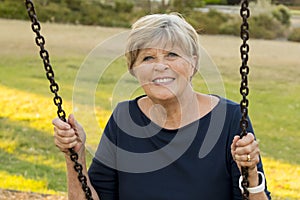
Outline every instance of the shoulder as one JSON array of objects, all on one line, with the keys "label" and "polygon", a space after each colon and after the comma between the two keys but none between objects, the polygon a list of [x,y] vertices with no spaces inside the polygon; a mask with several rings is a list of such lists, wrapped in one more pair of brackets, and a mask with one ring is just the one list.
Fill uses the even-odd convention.
[{"label": "shoulder", "polygon": [[114,113],[126,110],[138,109],[138,103],[137,103],[139,99],[143,98],[145,96],[139,96],[135,98],[134,99],[122,101],[118,103],[114,109]]},{"label": "shoulder", "polygon": [[127,130],[127,127],[134,127],[134,123],[136,123],[136,119],[139,119],[139,113],[137,105],[137,98],[135,99],[122,101],[117,104],[113,110],[113,111],[107,123],[104,131],[105,133],[110,139],[113,138],[121,131]]},{"label": "shoulder", "polygon": [[[233,132],[238,134],[241,132],[240,127],[240,121],[242,117],[242,114],[240,104],[231,100],[224,98],[220,97],[220,104],[225,105],[226,109],[226,115],[225,113],[226,119],[226,126],[232,130],[233,130]],[[248,124],[248,129],[247,127],[248,132],[250,132],[254,133],[254,132],[251,121],[249,116],[247,116]]]},{"label": "shoulder", "polygon": [[214,116],[214,119],[217,119],[219,123],[222,122],[224,122],[224,127],[230,128],[230,129],[234,128],[235,129],[238,127],[241,116],[240,106],[238,103],[224,97],[216,96],[219,100],[217,105],[212,111],[212,116]]},{"label": "shoulder", "polygon": [[212,107],[213,107],[217,106],[221,104],[221,105],[225,105],[229,108],[234,110],[239,108],[239,104],[236,102],[232,100],[213,94],[207,94],[197,93],[198,98],[199,102],[209,105]]},{"label": "shoulder", "polygon": [[227,111],[232,112],[239,112],[240,110],[240,105],[236,102],[232,100],[228,99],[224,97],[215,96],[218,98],[219,98],[219,104],[226,105],[227,109]]},{"label": "shoulder", "polygon": [[116,122],[120,122],[121,121],[126,122],[129,120],[139,121],[143,114],[140,109],[138,105],[138,100],[142,98],[144,96],[140,96],[133,99],[119,102],[115,108],[114,109],[112,114],[114,119]]}]

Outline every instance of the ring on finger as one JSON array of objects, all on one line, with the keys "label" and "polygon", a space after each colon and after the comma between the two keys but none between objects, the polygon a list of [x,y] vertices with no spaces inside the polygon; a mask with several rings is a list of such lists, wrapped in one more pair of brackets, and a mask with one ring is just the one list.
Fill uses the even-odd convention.
[{"label": "ring on finger", "polygon": [[251,158],[250,154],[247,154],[247,162],[251,162]]}]

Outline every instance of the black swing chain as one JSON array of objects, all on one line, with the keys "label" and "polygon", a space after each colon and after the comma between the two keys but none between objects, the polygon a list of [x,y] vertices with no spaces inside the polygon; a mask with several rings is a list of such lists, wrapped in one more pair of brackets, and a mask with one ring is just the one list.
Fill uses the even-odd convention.
[{"label": "black swing chain", "polygon": [[[49,80],[50,84],[50,90],[54,95],[54,96],[53,100],[58,109],[57,112],[58,117],[65,122],[66,122],[66,116],[65,112],[62,107],[62,98],[58,95],[59,87],[54,78],[54,72],[50,63],[49,54],[47,50],[45,48],[45,38],[41,35],[40,30],[41,30],[41,26],[37,18],[33,2],[30,0],[25,0],[25,6],[26,6],[29,17],[32,23],[31,27],[33,31],[36,35],[35,39],[36,45],[40,47],[40,51],[39,53],[42,60],[43,60],[44,68],[46,72],[47,79]],[[70,153],[70,158],[74,163],[74,168],[75,170],[78,174],[78,180],[80,181],[82,188],[83,191],[87,200],[93,200],[91,191],[87,183],[87,179],[86,177],[82,172],[83,168],[82,166],[78,161],[78,155],[73,148],[69,149]]]},{"label": "black swing chain", "polygon": [[[243,41],[242,46],[241,44],[240,49],[242,64],[240,68],[241,79],[240,93],[243,97],[240,103],[242,117],[240,121],[240,126],[242,130],[240,137],[247,135],[248,122],[247,118],[249,101],[247,97],[249,93],[248,82],[249,66],[247,65],[249,56],[248,55],[250,47],[247,43],[249,36],[249,25],[247,19],[250,17],[249,2],[248,0],[243,0],[241,4],[240,14],[243,20],[241,27],[241,34],[240,36]],[[46,72],[46,75],[50,83],[50,90],[55,96],[53,100],[55,104],[58,108],[57,114],[60,119],[66,122],[66,116],[65,112],[62,108],[62,98],[58,94],[59,87],[54,78],[54,72],[50,63],[48,51],[44,47],[45,43],[45,39],[40,33],[41,27],[35,12],[34,5],[31,0],[25,0],[25,4],[27,9],[28,14],[32,22],[31,28],[36,34],[35,42],[40,48],[40,57],[42,58]],[[86,199],[90,200],[94,199],[92,197],[91,191],[87,184],[87,180],[85,176],[82,172],[82,165],[78,161],[78,155],[73,149],[69,149],[71,154],[70,157],[74,164],[74,168],[78,173],[78,180],[81,182],[83,191],[85,192]],[[243,197],[244,200],[249,200],[249,193],[247,189],[249,185],[248,176],[248,171],[247,167],[242,167],[242,178],[243,176],[242,186],[244,190]]]},{"label": "black swing chain", "polygon": [[[241,138],[247,134],[248,122],[247,118],[248,112],[249,99],[248,101],[247,97],[249,93],[248,82],[249,67],[247,63],[248,63],[249,56],[248,55],[250,47],[247,43],[249,39],[249,25],[247,20],[250,17],[249,2],[248,0],[243,0],[241,4],[240,15],[241,16],[243,21],[240,28],[240,36],[243,42],[241,46],[240,45],[240,49],[242,64],[240,68],[241,81],[240,90],[240,94],[242,95],[242,99],[240,103],[240,107],[242,115],[240,122],[240,127],[242,130],[240,137]],[[242,186],[244,190],[243,195],[242,193],[243,200],[248,200],[249,198],[249,191],[246,189],[249,187],[248,174],[248,168],[246,167],[242,167],[242,175],[243,179],[242,182]]]}]

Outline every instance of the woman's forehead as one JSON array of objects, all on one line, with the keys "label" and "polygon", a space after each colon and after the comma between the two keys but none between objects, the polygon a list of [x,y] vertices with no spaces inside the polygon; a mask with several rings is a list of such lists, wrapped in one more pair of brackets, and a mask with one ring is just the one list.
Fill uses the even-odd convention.
[{"label": "woman's forehead", "polygon": [[178,46],[174,46],[172,47],[168,47],[162,48],[158,47],[146,48],[140,49],[140,54],[155,53],[155,54],[158,53],[166,53],[170,52],[179,53],[183,53],[183,52]]}]

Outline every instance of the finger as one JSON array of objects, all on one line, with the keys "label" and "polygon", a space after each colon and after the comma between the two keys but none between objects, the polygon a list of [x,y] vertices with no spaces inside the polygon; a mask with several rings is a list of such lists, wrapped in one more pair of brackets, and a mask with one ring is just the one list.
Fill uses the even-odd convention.
[{"label": "finger", "polygon": [[231,146],[231,149],[235,149],[236,148],[236,144],[237,142],[240,138],[240,137],[236,135],[233,139]]},{"label": "finger", "polygon": [[236,147],[235,152],[237,154],[242,155],[246,155],[256,151],[257,148],[258,150],[258,142],[254,140],[253,139],[252,143],[247,144],[246,146]]},{"label": "finger", "polygon": [[244,161],[240,161],[236,160],[237,165],[240,167],[249,167],[247,168],[252,169],[256,167],[258,162],[259,162],[259,161],[258,157],[254,157],[253,159],[252,157],[250,161],[246,160],[246,162],[243,158]]},{"label": "finger", "polygon": [[254,135],[252,133],[248,133],[248,134],[236,142],[236,145],[239,147],[245,146],[253,142],[255,139]]},{"label": "finger", "polygon": [[77,126],[76,121],[74,115],[72,114],[70,114],[68,118],[68,123],[73,127],[71,128],[75,128],[76,130]]},{"label": "finger", "polygon": [[55,138],[61,143],[64,144],[68,144],[76,142],[78,142],[77,136],[75,135],[72,137],[59,137]]},{"label": "finger", "polygon": [[71,126],[67,123],[58,118],[54,118],[56,119],[52,120],[52,124],[60,129],[66,130],[71,128]]},{"label": "finger", "polygon": [[73,134],[70,136],[65,136],[64,134],[57,132],[55,132],[54,136],[55,140],[59,142],[61,144],[68,144],[72,143],[77,142],[77,136],[74,134]]},{"label": "finger", "polygon": [[56,138],[54,140],[55,144],[60,150],[61,151],[65,153],[69,152],[69,148],[70,149],[76,146],[77,145],[77,141],[76,141],[69,143],[66,144],[61,142],[61,141]]},{"label": "finger", "polygon": [[256,150],[251,153],[242,155],[236,154],[235,155],[235,160],[239,167],[250,167],[248,168],[252,169],[256,166],[260,159],[259,156],[259,149],[257,148]]},{"label": "finger", "polygon": [[79,137],[77,138],[79,142],[83,142],[83,139],[80,137],[85,137],[79,134],[81,130],[82,132],[83,130],[80,124],[78,123],[73,114],[70,114],[68,118],[68,121],[69,123],[75,131],[75,134]]},{"label": "finger", "polygon": [[239,139],[239,136],[235,136],[233,139],[231,146],[231,153],[233,158],[235,159],[235,153],[236,147],[236,143]]},{"label": "finger", "polygon": [[242,154],[244,155],[235,154],[235,160],[239,162],[251,162],[256,159],[256,153],[250,153],[248,154]]},{"label": "finger", "polygon": [[64,130],[60,129],[56,127],[54,127],[54,131],[57,135],[59,137],[72,137],[76,135],[75,130],[71,128],[72,129]]}]

